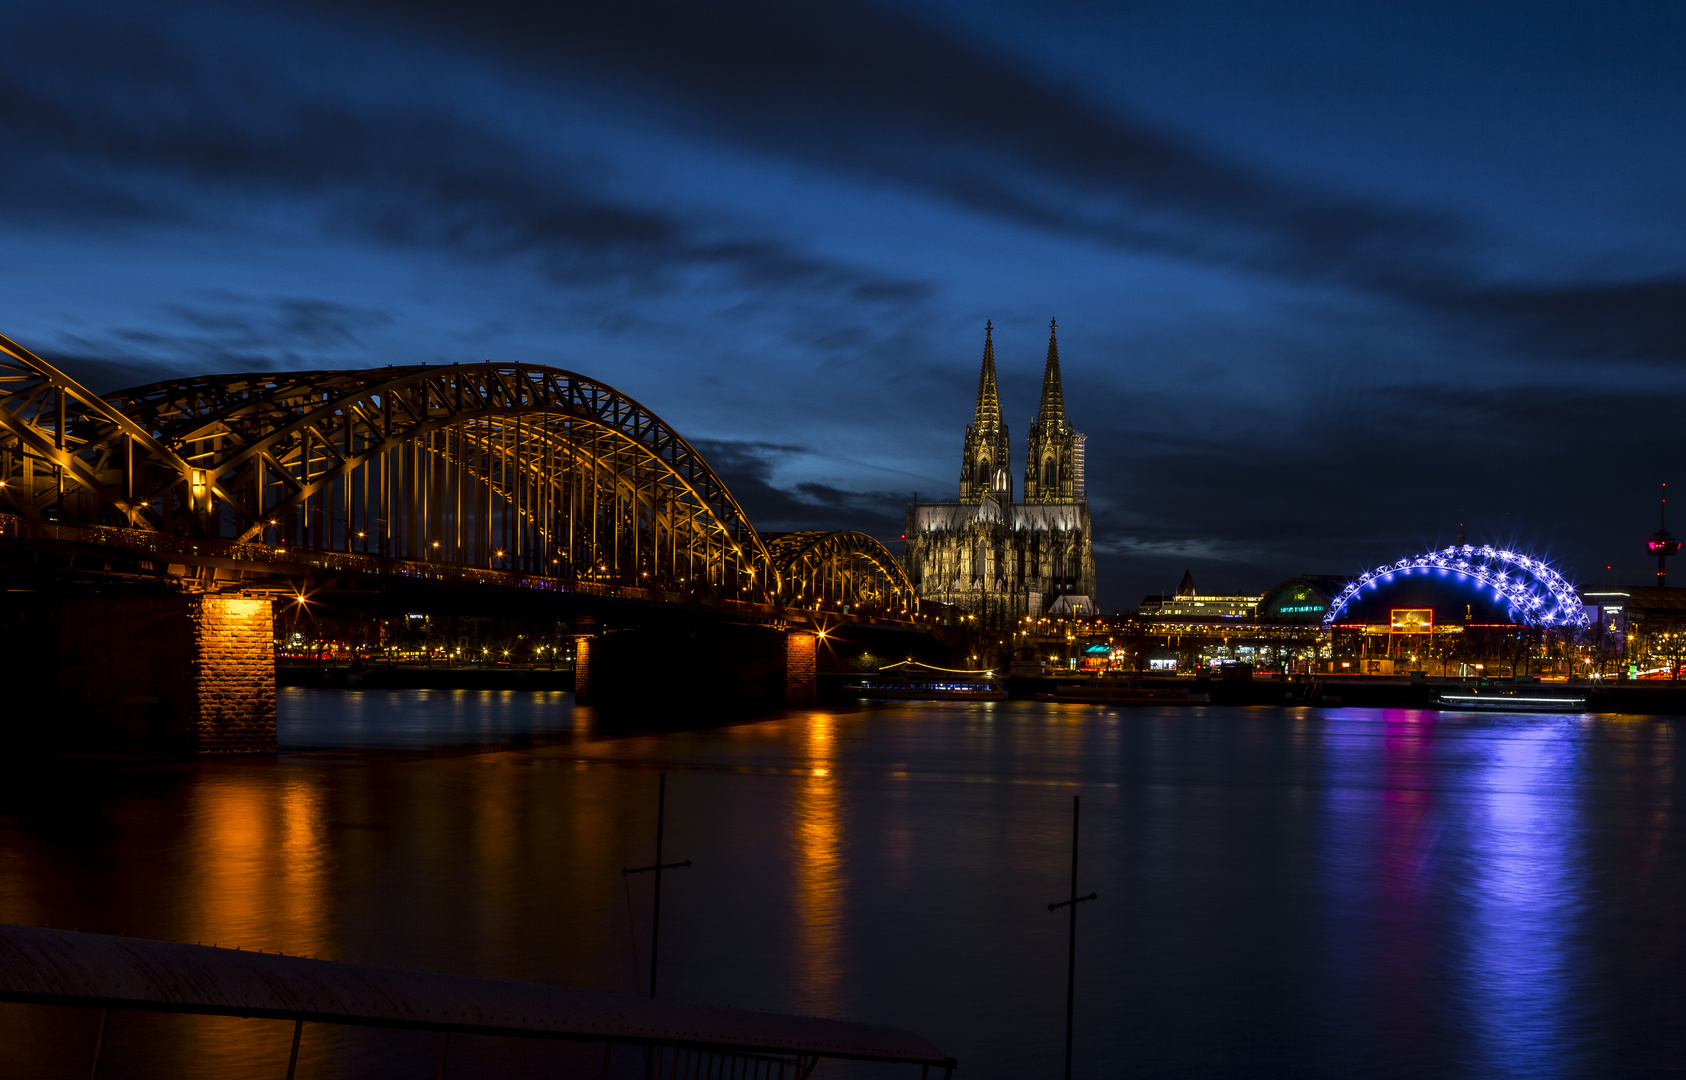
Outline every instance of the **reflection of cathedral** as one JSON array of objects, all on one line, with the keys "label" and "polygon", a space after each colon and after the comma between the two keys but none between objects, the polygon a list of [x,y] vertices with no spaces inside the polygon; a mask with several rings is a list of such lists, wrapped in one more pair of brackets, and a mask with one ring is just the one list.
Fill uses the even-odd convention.
[{"label": "reflection of cathedral", "polygon": [[908,515],[904,561],[911,580],[924,598],[954,605],[995,625],[1028,616],[1092,614],[1095,580],[1089,512],[1084,485],[1084,437],[1070,426],[1065,411],[1056,337],[1051,326],[1040,408],[1029,432],[1023,503],[1014,503],[1008,428],[1003,420],[998,395],[991,329],[988,325],[974,419],[966,432],[957,502],[915,505]]}]

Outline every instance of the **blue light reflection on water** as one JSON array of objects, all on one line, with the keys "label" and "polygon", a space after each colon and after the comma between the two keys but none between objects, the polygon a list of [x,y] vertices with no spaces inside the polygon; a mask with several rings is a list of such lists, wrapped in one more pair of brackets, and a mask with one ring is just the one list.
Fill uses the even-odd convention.
[{"label": "blue light reflection on water", "polygon": [[[670,734],[605,738],[564,695],[308,691],[283,694],[283,746],[336,746],[264,762],[212,762],[104,775],[80,788],[8,793],[0,811],[0,918],[317,953],[355,960],[630,991],[639,985],[647,901],[618,872],[647,858],[655,771],[670,772],[669,850],[697,862],[664,886],[663,984],[674,997],[889,1023],[918,1030],[962,1058],[965,1077],[1057,1074],[1063,1018],[1065,921],[1044,908],[1067,888],[1071,794],[1084,795],[1082,887],[1102,895],[1080,913],[1078,1075],[1665,1076],[1686,1060],[1678,1017],[1686,1007],[1686,835],[1677,818],[1679,727],[1669,721],[1358,710],[1100,708],[1013,702],[913,703],[792,713],[761,722]],[[252,1024],[131,1020],[115,1053],[212,1078],[268,1075],[286,1040]],[[397,1035],[323,1033],[305,1044],[308,1076],[427,1070],[430,1050]],[[62,1048],[81,1043],[19,1006],[0,1006],[0,1073],[76,1076]],[[511,1062],[465,1047],[453,1076],[507,1076]]]},{"label": "blue light reflection on water", "polygon": [[1471,1016],[1478,1020],[1480,1064],[1488,1075],[1545,1077],[1583,1074],[1582,1047],[1572,955],[1582,913],[1578,847],[1582,834],[1576,791],[1580,764],[1573,740],[1578,722],[1536,718],[1512,723],[1508,737],[1496,743],[1480,777],[1479,796],[1467,823],[1478,858],[1472,859],[1473,886],[1468,892],[1471,910],[1461,980]]},{"label": "blue light reflection on water", "polygon": [[573,726],[572,693],[480,690],[365,690],[325,691],[286,687],[278,692],[278,738],[283,752],[335,748],[416,748],[493,745],[568,734]]}]

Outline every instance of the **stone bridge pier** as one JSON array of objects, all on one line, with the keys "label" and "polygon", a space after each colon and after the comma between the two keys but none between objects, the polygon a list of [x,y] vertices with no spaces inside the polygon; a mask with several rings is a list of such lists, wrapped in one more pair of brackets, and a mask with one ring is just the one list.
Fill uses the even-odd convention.
[{"label": "stone bridge pier", "polygon": [[796,707],[814,704],[817,691],[816,638],[812,631],[749,626],[725,626],[694,629],[626,629],[575,637],[575,697],[582,704],[654,703],[712,708],[727,705],[754,708]]},{"label": "stone bridge pier", "polygon": [[230,593],[62,596],[13,592],[0,599],[0,652],[7,660],[9,705],[0,712],[0,750],[201,755],[272,754],[277,750],[272,601],[267,594]]}]

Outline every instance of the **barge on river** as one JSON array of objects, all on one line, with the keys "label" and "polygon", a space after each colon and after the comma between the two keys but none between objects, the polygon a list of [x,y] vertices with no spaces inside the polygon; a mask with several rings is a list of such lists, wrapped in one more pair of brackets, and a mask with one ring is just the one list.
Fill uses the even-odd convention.
[{"label": "barge on river", "polygon": [[942,669],[911,660],[881,668],[877,673],[849,685],[847,689],[856,696],[876,700],[1005,700],[1008,696],[1004,685],[993,671]]},{"label": "barge on river", "polygon": [[1177,705],[1210,704],[1210,694],[1173,687],[1148,688],[1116,680],[1097,679],[1090,681],[1060,686],[1051,691],[1038,693],[1036,697],[1039,701],[1076,704],[1132,705]]},{"label": "barge on river", "polygon": [[1521,687],[1509,686],[1484,685],[1440,691],[1436,696],[1439,707],[1449,710],[1549,713],[1579,713],[1587,711],[1586,694],[1570,691],[1558,691],[1537,685]]}]

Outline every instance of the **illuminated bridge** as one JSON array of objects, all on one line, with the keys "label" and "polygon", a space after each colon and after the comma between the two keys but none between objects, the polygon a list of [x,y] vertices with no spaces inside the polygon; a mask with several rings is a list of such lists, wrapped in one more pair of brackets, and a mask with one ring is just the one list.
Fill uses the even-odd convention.
[{"label": "illuminated bridge", "polygon": [[[271,600],[281,597],[382,611],[447,610],[568,620],[579,634],[578,693],[603,699],[650,667],[603,630],[685,627],[713,641],[700,663],[739,670],[730,690],[753,700],[798,703],[813,697],[815,635],[839,626],[922,634],[929,621],[897,559],[875,539],[856,532],[761,535],[700,453],[648,408],[602,382],[554,367],[495,363],[201,376],[97,395],[12,341],[0,337],[0,567],[12,592],[35,598],[6,606],[0,642],[14,656],[37,654],[46,683],[39,705],[107,711],[108,742],[168,743],[208,752],[274,748]],[[142,675],[179,666],[182,678],[162,687]]]}]

